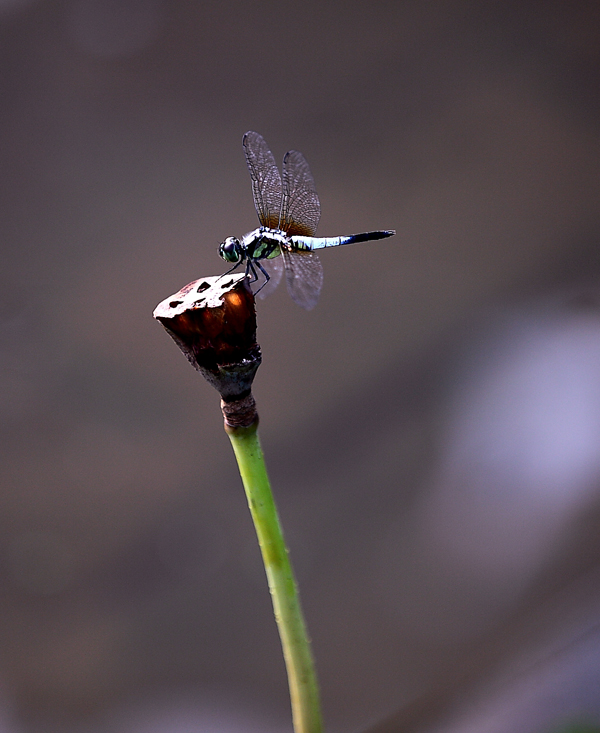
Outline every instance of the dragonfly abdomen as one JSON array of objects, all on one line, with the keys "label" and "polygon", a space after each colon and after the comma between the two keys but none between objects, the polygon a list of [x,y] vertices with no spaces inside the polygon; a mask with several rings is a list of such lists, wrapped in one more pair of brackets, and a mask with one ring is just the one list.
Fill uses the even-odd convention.
[{"label": "dragonfly abdomen", "polygon": [[395,234],[395,230],[384,230],[382,231],[375,231],[345,236],[331,237],[315,237],[293,236],[290,238],[292,242],[293,248],[306,251],[313,251],[319,249],[357,243],[381,239],[389,237]]}]

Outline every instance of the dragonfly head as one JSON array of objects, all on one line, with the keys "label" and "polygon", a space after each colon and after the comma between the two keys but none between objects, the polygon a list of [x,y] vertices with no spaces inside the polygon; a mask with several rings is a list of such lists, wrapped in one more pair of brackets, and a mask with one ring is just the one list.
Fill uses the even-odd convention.
[{"label": "dragonfly head", "polygon": [[219,246],[219,255],[226,261],[232,263],[237,263],[243,259],[243,249],[238,239],[234,237],[229,237]]}]

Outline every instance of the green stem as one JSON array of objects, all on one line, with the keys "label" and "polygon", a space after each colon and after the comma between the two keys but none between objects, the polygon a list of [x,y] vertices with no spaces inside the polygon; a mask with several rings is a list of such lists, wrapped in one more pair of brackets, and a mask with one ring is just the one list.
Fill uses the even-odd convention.
[{"label": "green stem", "polygon": [[264,459],[257,432],[257,422],[246,428],[226,428],[235,453],[262,554],[287,669],[295,733],[321,733],[322,727],[317,679],[309,641],[300,605],[297,588],[268,478]]}]

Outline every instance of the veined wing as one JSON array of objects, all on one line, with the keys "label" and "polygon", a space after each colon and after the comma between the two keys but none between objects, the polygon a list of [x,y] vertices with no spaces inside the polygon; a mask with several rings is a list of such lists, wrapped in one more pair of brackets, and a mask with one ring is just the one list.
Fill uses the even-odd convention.
[{"label": "veined wing", "polygon": [[317,254],[311,251],[293,251],[282,249],[282,255],[285,266],[287,286],[291,297],[296,303],[307,310],[311,310],[317,303],[323,282],[323,270],[321,262]]},{"label": "veined wing", "polygon": [[254,202],[257,214],[261,225],[271,228],[279,228],[282,203],[282,183],[281,176],[272,153],[261,135],[253,131],[248,131],[243,138],[243,145],[247,163],[251,177]]},{"label": "veined wing", "polygon": [[314,236],[320,219],[320,203],[315,188],[314,181],[307,162],[302,154],[292,149],[285,155],[283,163],[283,197],[282,214],[280,228],[290,235]]},{"label": "veined wing", "polygon": [[271,259],[266,258],[261,260],[260,263],[269,275],[269,280],[261,287],[257,293],[258,298],[263,299],[269,296],[277,287],[280,282],[284,267],[283,258],[279,256]]}]

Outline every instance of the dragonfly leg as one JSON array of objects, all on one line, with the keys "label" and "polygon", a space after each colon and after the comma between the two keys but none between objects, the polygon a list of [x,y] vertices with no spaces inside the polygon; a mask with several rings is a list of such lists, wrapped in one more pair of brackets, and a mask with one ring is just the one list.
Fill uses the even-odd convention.
[{"label": "dragonfly leg", "polygon": [[[259,280],[259,276],[255,268],[255,264],[264,276],[265,281],[254,293],[255,296],[269,281],[271,279],[269,274],[258,260],[246,259],[246,271],[245,275],[249,280],[249,284],[253,284]],[[221,278],[226,276],[238,268],[242,261],[240,261],[222,275]]]},{"label": "dragonfly leg", "polygon": [[248,259],[247,263],[246,272],[246,277],[249,277],[250,272],[252,276],[249,280],[249,284],[255,283],[258,279],[258,276],[254,267],[252,260]]},{"label": "dragonfly leg", "polygon": [[234,271],[238,268],[241,263],[241,261],[238,261],[234,266],[227,271],[221,275],[221,278],[226,276]]},{"label": "dragonfly leg", "polygon": [[260,261],[256,260],[255,262],[257,266],[265,277],[265,281],[260,287],[254,294],[255,296],[266,286],[270,279],[270,275],[269,274],[266,270],[261,264]]}]

